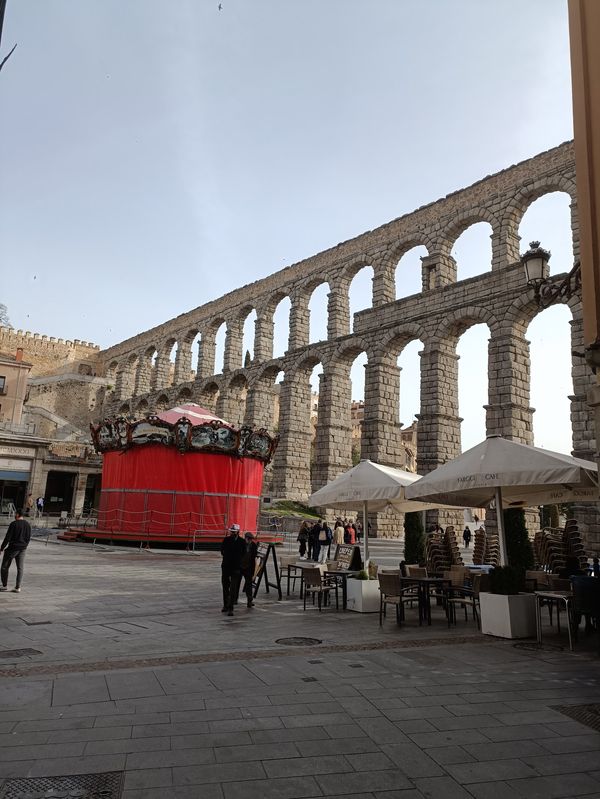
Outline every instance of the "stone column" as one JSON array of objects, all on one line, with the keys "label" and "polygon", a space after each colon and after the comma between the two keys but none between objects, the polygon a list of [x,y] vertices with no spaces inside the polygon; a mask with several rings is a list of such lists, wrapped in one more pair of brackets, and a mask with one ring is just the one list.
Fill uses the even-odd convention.
[{"label": "stone column", "polygon": [[434,252],[429,255],[422,258],[422,290],[425,291],[435,288],[439,288],[445,285],[456,282],[457,274],[457,269],[456,262],[451,255],[440,252]]},{"label": "stone column", "polygon": [[339,365],[320,374],[319,403],[319,410],[315,446],[315,459],[312,478],[312,491],[317,490],[351,467],[352,460],[351,389],[349,366]]},{"label": "stone column", "polygon": [[197,381],[212,376],[215,372],[216,329],[211,329],[202,333],[200,343],[196,377]]},{"label": "stone column", "polygon": [[131,364],[127,363],[119,366],[115,380],[115,399],[120,400],[127,399],[133,395],[135,387],[135,369],[136,365],[135,362]]},{"label": "stone column", "polygon": [[72,511],[73,515],[81,515],[83,512],[87,482],[87,474],[79,469],[76,474],[72,503]]},{"label": "stone column", "polygon": [[488,403],[486,407],[486,435],[500,435],[507,439],[527,444],[533,444],[533,409],[530,405],[530,366],[529,341],[519,332],[513,331],[505,334],[494,334],[489,341],[488,350],[488,378],[489,382]]},{"label": "stone column", "polygon": [[216,406],[216,415],[224,419],[236,427],[241,426],[245,413],[245,395],[246,391],[245,386],[235,385],[222,390],[219,394]]},{"label": "stone column", "polygon": [[134,393],[137,396],[149,393],[151,389],[152,375],[153,370],[152,365],[151,356],[147,355],[144,355],[139,358],[136,375]]},{"label": "stone column", "polygon": [[253,360],[258,363],[268,361],[273,358],[273,344],[274,328],[273,313],[266,308],[257,315],[255,322],[254,355]]},{"label": "stone column", "polygon": [[[572,356],[573,395],[569,398],[571,402],[571,418],[573,441],[573,456],[592,461],[597,460],[596,422],[593,405],[590,401],[596,394],[596,380],[590,367],[584,358]],[[582,531],[585,544],[589,554],[595,554],[600,548],[600,508],[598,503],[579,503],[573,505],[573,513]],[[573,352],[584,352],[583,324],[581,302],[572,307],[573,317],[571,321],[571,347]]]},{"label": "stone column", "polygon": [[304,370],[294,373],[287,373],[281,385],[280,400],[280,443],[275,453],[273,465],[273,494],[277,497],[305,502],[311,491],[310,469],[311,445],[310,405],[311,401],[311,387],[308,373]]},{"label": "stone column", "polygon": [[309,345],[309,319],[308,298],[304,292],[299,291],[291,295],[291,307],[290,314],[288,351],[292,351]]},{"label": "stone column", "polygon": [[227,329],[225,343],[223,372],[228,372],[235,371],[242,368],[242,354],[243,332],[243,326],[240,320],[237,319],[227,323]]},{"label": "stone column", "polygon": [[345,278],[335,280],[328,295],[328,311],[327,334],[328,340],[350,334],[349,281]]},{"label": "stone column", "polygon": [[246,398],[246,408],[244,420],[244,424],[248,425],[254,428],[265,428],[271,433],[273,433],[274,425],[274,411],[275,393],[272,386],[263,381],[258,381],[249,388]]},{"label": "stone column", "polygon": [[174,385],[178,385],[190,381],[192,368],[192,358],[191,343],[186,341],[179,341],[178,346],[175,363],[174,376]]},{"label": "stone column", "polygon": [[571,217],[571,221],[572,241],[574,262],[580,259],[580,238],[579,217],[577,203],[576,201],[572,201],[570,205]]},{"label": "stone column", "polygon": [[520,237],[518,233],[518,223],[512,219],[507,219],[502,224],[493,228],[492,237],[492,271],[503,268],[520,260]]},{"label": "stone column", "polygon": [[400,370],[394,356],[386,354],[377,359],[370,360],[365,367],[365,401],[364,418],[362,426],[361,457],[383,464],[398,467],[401,460],[401,445],[399,415],[400,387]]},{"label": "stone column", "polygon": [[388,303],[395,301],[396,297],[395,272],[397,265],[386,260],[373,264],[374,275],[373,276],[373,307],[379,307]]},{"label": "stone column", "polygon": [[169,356],[171,348],[160,351],[157,357],[153,374],[153,390],[159,390],[164,389],[170,386],[169,376],[170,370],[170,360]]},{"label": "stone column", "polygon": [[[421,408],[418,416],[417,439],[417,465],[419,474],[426,474],[460,454],[461,450],[460,425],[461,420],[458,414],[458,357],[455,350],[455,342],[450,340],[430,342],[421,353]],[[427,511],[427,525],[438,523],[444,526],[448,524],[460,525],[462,521],[462,511],[437,511]]]}]

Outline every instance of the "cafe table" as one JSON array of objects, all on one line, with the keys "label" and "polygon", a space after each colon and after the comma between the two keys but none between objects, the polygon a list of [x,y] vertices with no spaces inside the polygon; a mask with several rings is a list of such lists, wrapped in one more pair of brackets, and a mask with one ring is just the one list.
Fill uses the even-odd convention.
[{"label": "cafe table", "polygon": [[446,578],[438,577],[407,577],[401,576],[400,579],[402,588],[412,585],[416,585],[419,613],[419,624],[421,627],[425,619],[430,627],[431,624],[431,590],[437,588],[439,592],[443,593],[451,588],[451,580]]}]

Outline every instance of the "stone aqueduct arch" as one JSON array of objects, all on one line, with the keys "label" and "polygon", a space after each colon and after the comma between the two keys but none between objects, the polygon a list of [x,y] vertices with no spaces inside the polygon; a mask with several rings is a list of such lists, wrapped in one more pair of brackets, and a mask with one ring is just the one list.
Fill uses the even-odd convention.
[{"label": "stone aqueduct arch", "polygon": [[[196,400],[234,422],[273,427],[273,385],[279,371],[285,374],[279,393],[280,442],[271,473],[273,495],[300,499],[351,465],[349,370],[355,354],[366,352],[365,409],[361,447],[362,455],[390,465],[399,462],[400,444],[398,418],[401,379],[396,357],[410,341],[421,339],[421,409],[418,427],[418,471],[424,474],[460,453],[460,420],[458,413],[456,341],[473,324],[485,323],[489,329],[487,431],[530,444],[532,440],[532,413],[529,394],[529,345],[524,333],[538,311],[531,291],[526,291],[519,259],[519,224],[529,204],[546,193],[562,190],[571,196],[571,221],[575,258],[579,248],[573,144],[567,142],[375,229],[224,296],[100,353],[105,370],[114,376],[114,390],[108,397],[104,413],[132,412],[186,399]],[[492,227],[492,271],[456,283],[457,269],[450,251],[459,235],[472,224],[484,221]],[[592,416],[584,400],[593,377],[581,358],[573,361],[574,394],[571,400],[574,453],[592,459],[596,446]],[[396,300],[395,272],[400,256],[417,245],[425,245],[428,255],[422,258],[422,293]],[[309,344],[309,301],[313,290],[324,282],[329,284],[327,341]],[[354,274],[366,265],[373,268],[373,306],[355,314],[351,331],[348,290]],[[309,459],[310,373],[316,363],[322,363],[316,453],[312,479]],[[273,314],[279,302],[287,296],[291,301],[288,349],[283,358],[273,359]],[[253,310],[257,312],[253,361],[242,369],[242,339],[244,320]],[[572,349],[582,347],[582,302],[576,297],[570,301]],[[227,329],[223,373],[214,375],[215,335],[224,322]],[[176,341],[177,347],[173,384],[169,385],[165,359]],[[201,335],[198,364],[191,363],[191,341]],[[586,519],[596,522],[593,508]],[[156,352],[155,367],[148,366]]]}]

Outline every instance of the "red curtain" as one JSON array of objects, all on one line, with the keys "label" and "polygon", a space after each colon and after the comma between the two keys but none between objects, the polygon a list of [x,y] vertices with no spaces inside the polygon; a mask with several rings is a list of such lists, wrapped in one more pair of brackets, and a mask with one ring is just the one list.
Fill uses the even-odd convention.
[{"label": "red curtain", "polygon": [[100,506],[98,528],[166,537],[199,534],[209,531],[220,532],[233,523],[239,523],[243,530],[256,531],[256,527],[264,468],[262,461],[248,458],[240,459],[225,455],[190,452],[183,454],[172,448],[161,446],[145,446],[122,452],[105,453],[103,457],[102,492]]}]

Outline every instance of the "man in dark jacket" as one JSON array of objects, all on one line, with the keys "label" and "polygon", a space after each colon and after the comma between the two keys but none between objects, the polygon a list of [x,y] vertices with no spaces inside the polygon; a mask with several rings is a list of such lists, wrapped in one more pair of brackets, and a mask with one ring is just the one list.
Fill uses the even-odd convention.
[{"label": "man in dark jacket", "polygon": [[246,595],[248,608],[254,607],[253,596],[253,588],[252,584],[256,567],[257,550],[258,548],[254,539],[254,535],[250,532],[246,532],[244,537],[245,541],[245,549],[241,564],[241,575],[245,578],[244,591]]},{"label": "man in dark jacket", "polygon": [[233,616],[233,607],[236,601],[241,577],[241,565],[245,550],[245,542],[239,537],[240,529],[239,524],[232,524],[229,530],[229,535],[224,538],[221,545],[222,565],[223,612],[227,612],[229,616]]},{"label": "man in dark jacket", "polygon": [[21,509],[15,513],[16,518],[9,526],[5,537],[0,549],[4,554],[0,570],[0,576],[1,584],[0,591],[7,591],[8,575],[9,568],[14,558],[17,566],[17,576],[15,588],[12,591],[16,593],[20,592],[24,566],[25,552],[31,537],[31,528],[29,523],[23,518]]}]

